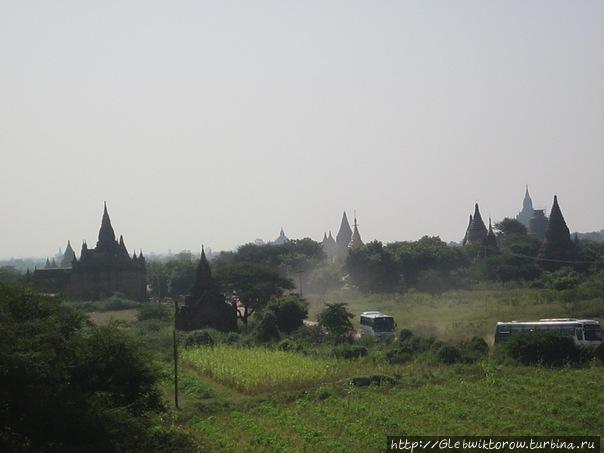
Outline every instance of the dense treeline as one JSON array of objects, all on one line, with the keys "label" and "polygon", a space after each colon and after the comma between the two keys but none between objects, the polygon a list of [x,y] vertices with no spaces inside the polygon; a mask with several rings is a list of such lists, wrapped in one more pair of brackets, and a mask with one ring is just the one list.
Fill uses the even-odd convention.
[{"label": "dense treeline", "polygon": [[508,282],[513,281],[538,287],[551,287],[556,289],[560,286],[570,287],[599,273],[604,267],[604,244],[590,241],[576,241],[572,244],[574,260],[565,262],[546,261],[540,257],[542,243],[526,234],[526,229],[518,222],[507,218],[498,224],[498,252],[489,256],[480,256],[480,245],[460,247],[448,245],[437,237],[424,237],[417,241],[392,243],[384,245],[377,241],[371,242],[357,250],[350,251],[346,259],[345,268],[352,284],[366,292],[390,292],[413,288],[428,292],[441,292],[449,289],[466,288],[483,281]]},{"label": "dense treeline", "polygon": [[[261,273],[263,268],[269,281],[273,272],[292,281],[298,291],[322,293],[339,288],[346,284],[354,286],[366,292],[401,292],[413,287],[420,291],[437,293],[452,289],[469,288],[481,282],[515,282],[536,287],[569,288],[598,274],[604,267],[604,243],[575,240],[567,244],[572,260],[546,261],[543,257],[543,243],[527,234],[526,228],[516,220],[506,218],[495,225],[498,248],[496,253],[482,254],[480,245],[458,246],[445,243],[438,237],[424,237],[416,241],[395,242],[386,244],[374,240],[355,250],[350,250],[344,260],[334,263],[328,260],[322,252],[320,244],[309,239],[295,240],[282,245],[267,245],[246,244],[234,252],[223,252],[212,261],[224,291],[233,290],[233,281],[225,276],[234,274],[235,269],[239,269],[239,274]],[[157,272],[150,267],[150,282],[156,294],[159,287],[168,287],[165,295],[185,294],[192,282],[196,259],[188,254],[161,265],[164,284],[159,286],[155,284]]]}]

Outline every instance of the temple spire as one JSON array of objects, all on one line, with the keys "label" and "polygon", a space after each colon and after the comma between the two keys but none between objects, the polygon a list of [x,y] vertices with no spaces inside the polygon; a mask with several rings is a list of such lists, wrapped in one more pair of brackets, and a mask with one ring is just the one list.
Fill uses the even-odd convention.
[{"label": "temple spire", "polygon": [[569,229],[559,206],[557,196],[554,196],[554,199],[550,214],[549,220],[545,235],[545,239],[540,251],[539,257],[545,260],[541,265],[549,270],[554,270],[565,265],[567,266],[575,260],[577,251],[576,244],[572,242]]},{"label": "temple spire", "polygon": [[111,224],[110,218],[108,212],[106,202],[104,204],[104,209],[101,226],[99,232],[97,246],[106,246],[115,243],[115,233]]},{"label": "temple spire", "polygon": [[71,267],[75,257],[75,253],[72,247],[71,246],[70,242],[68,239],[68,243],[62,258],[61,265],[62,268],[67,268]]},{"label": "temple spire", "polygon": [[340,227],[338,232],[336,236],[336,244],[340,250],[345,250],[350,242],[353,233],[351,228],[345,211],[344,210],[343,214]]},{"label": "temple spire", "polygon": [[487,235],[487,229],[482,219],[479,209],[478,202],[475,205],[475,210],[470,223],[468,227],[465,243],[467,245],[476,243],[481,244]]},{"label": "temple spire", "polygon": [[525,190],[525,195],[523,201],[523,207],[516,217],[516,219],[528,228],[530,224],[530,220],[534,214],[534,210],[532,200],[529,193],[528,185],[527,183]]},{"label": "temple spire", "polygon": [[352,237],[348,246],[351,249],[357,249],[363,246],[364,245],[359,232],[357,220],[355,214],[354,220]]},{"label": "temple spire", "polygon": [[289,238],[285,235],[283,227],[281,227],[279,236],[278,237],[273,243],[273,244],[278,245],[282,245],[288,242],[289,240]]},{"label": "temple spire", "polygon": [[212,276],[210,265],[206,257],[204,245],[202,248],[198,265],[196,271],[196,279],[193,287],[191,290],[191,294],[196,297],[200,297],[209,291],[216,291],[216,286]]}]

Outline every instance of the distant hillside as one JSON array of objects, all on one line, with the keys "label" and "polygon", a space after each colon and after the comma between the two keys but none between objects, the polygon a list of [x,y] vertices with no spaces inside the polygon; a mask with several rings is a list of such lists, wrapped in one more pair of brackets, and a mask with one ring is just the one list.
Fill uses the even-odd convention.
[{"label": "distant hillside", "polygon": [[604,242],[604,229],[603,229],[598,232],[577,233],[579,239],[582,240],[588,240],[600,242]]}]

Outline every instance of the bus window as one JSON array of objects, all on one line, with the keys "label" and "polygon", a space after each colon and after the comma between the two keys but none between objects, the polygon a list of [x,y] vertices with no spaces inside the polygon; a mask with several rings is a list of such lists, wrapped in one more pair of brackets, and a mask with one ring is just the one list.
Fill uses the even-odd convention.
[{"label": "bus window", "polygon": [[603,339],[602,331],[600,326],[598,325],[592,325],[586,324],[588,325],[584,325],[584,334],[585,340],[590,341],[602,341]]},{"label": "bus window", "polygon": [[393,318],[389,317],[382,317],[378,318],[374,318],[373,327],[376,332],[392,332],[394,329],[394,322]]},{"label": "bus window", "polygon": [[577,328],[576,331],[576,336],[579,341],[583,341],[583,330],[581,328]]}]

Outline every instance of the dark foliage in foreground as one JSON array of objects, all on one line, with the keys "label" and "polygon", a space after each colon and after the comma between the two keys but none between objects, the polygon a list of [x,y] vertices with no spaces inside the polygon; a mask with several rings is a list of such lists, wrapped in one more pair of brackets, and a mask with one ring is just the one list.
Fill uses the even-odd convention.
[{"label": "dark foliage in foreground", "polygon": [[152,365],[152,357],[139,345],[115,326],[95,327],[86,323],[82,315],[52,299],[37,294],[26,288],[0,286],[0,401],[0,451],[92,451],[112,452],[123,451],[190,451],[194,448],[185,437],[155,421],[164,409],[157,385],[159,373]]}]

